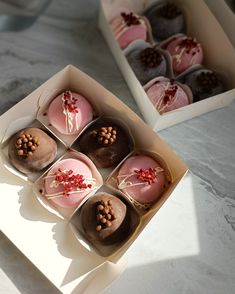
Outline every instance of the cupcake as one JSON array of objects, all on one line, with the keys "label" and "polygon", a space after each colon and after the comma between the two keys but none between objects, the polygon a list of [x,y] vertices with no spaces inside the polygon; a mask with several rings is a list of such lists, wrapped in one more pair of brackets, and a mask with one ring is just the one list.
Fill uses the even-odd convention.
[{"label": "cupcake", "polygon": [[106,168],[111,167],[119,163],[124,157],[128,155],[132,148],[132,142],[130,137],[126,130],[117,123],[110,119],[103,118],[95,122],[82,134],[78,140],[78,143],[80,151],[88,156],[94,163],[97,167],[102,168]]},{"label": "cupcake", "polygon": [[[70,159],[64,159],[55,164],[52,168],[47,174],[44,178],[44,196],[53,203],[61,207],[67,208],[72,207],[79,205],[84,198],[91,192],[97,188],[97,178],[94,176],[90,167],[85,161],[78,159],[68,158]],[[95,172],[98,174],[98,171]]]},{"label": "cupcake", "polygon": [[132,12],[125,10],[125,13],[124,11],[114,18],[110,23],[111,28],[116,39],[122,49],[126,48],[130,43],[136,40],[140,39],[145,41],[147,38],[148,31],[148,27],[144,18],[137,15]]},{"label": "cupcake", "polygon": [[86,237],[91,243],[95,244],[109,245],[122,242],[127,236],[129,232],[130,228],[130,217],[127,206],[122,200],[115,196],[107,193],[102,192],[88,199],[88,200],[81,208],[80,212],[81,224]]},{"label": "cupcake", "polygon": [[8,150],[8,154],[10,161],[14,167],[22,173],[27,174],[40,171],[53,162],[56,156],[57,152],[57,145],[55,141],[43,131],[37,128],[27,128],[18,132],[12,136],[9,142]]},{"label": "cupcake", "polygon": [[145,90],[147,95],[158,112],[162,114],[187,105],[191,103],[191,94],[189,88],[187,93],[182,87],[182,85],[173,80],[163,77],[159,77],[154,79],[144,86],[144,90]]},{"label": "cupcake", "polygon": [[137,78],[143,86],[145,84],[152,79],[158,76],[166,76],[167,74],[168,67],[166,58],[162,51],[158,49],[150,47],[146,47],[148,48],[142,49],[136,48],[127,53],[126,57]]},{"label": "cupcake", "polygon": [[150,23],[152,30],[153,37],[158,41],[161,41],[175,34],[181,33],[185,32],[185,21],[184,16],[180,8],[173,3],[169,2],[166,3],[156,4],[148,9],[145,14]]},{"label": "cupcake", "polygon": [[175,74],[179,74],[181,73],[190,67],[195,64],[201,64],[203,60],[203,52],[201,44],[197,42],[198,41],[194,38],[189,37],[185,36],[180,36],[178,37],[172,38],[170,42],[166,45],[166,49],[170,54],[172,58],[172,62],[173,70]]},{"label": "cupcake", "polygon": [[226,86],[224,82],[222,77],[218,74],[210,70],[203,68],[196,70],[187,74],[183,79],[183,82],[187,85],[188,85],[192,92],[193,96],[193,102],[197,102],[206,98],[214,96],[222,93],[226,91]]},{"label": "cupcake", "polygon": [[166,186],[167,181],[166,172],[162,166],[154,159],[146,155],[135,155],[128,158],[122,165],[119,170],[117,178],[117,185],[118,189],[122,191],[126,195],[139,204],[144,205],[150,205],[157,201],[164,191]]},{"label": "cupcake", "polygon": [[92,120],[93,116],[93,111],[92,107],[88,101],[81,95],[77,93],[69,91],[65,91],[52,100],[49,106],[47,114],[49,122],[59,133],[67,135],[72,135],[79,134],[82,129]]}]

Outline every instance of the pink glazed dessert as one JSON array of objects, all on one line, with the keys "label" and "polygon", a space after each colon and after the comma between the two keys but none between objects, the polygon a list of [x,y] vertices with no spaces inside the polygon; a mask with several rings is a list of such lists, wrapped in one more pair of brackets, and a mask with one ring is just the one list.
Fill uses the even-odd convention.
[{"label": "pink glazed dessert", "polygon": [[93,176],[90,168],[84,161],[77,159],[73,159],[64,159],[58,162],[47,174],[44,179],[45,192],[44,196],[49,200],[61,207],[67,208],[76,206],[81,203],[85,196],[89,194],[92,191],[96,189],[96,180]]},{"label": "pink glazed dessert", "polygon": [[147,38],[148,28],[146,21],[143,17],[140,17],[132,12],[131,12],[126,9],[117,16],[110,22],[111,28],[117,41],[122,49],[126,48],[130,43],[138,39],[146,41]]},{"label": "pink glazed dessert", "polygon": [[122,191],[125,194],[139,203],[144,204],[152,204],[161,196],[164,191],[165,186],[166,182],[166,175],[164,170],[157,161],[151,157],[144,155],[135,155],[128,158],[123,164],[120,169],[117,177],[117,181],[118,189]]},{"label": "pink glazed dessert", "polygon": [[69,91],[65,91],[59,95],[54,99],[52,101],[49,106],[47,116],[48,114],[48,119],[50,124],[60,132],[61,134],[70,135],[78,134],[88,123],[92,121],[93,115],[93,111],[92,107],[88,101],[82,96],[77,93]]},{"label": "pink glazed dessert", "polygon": [[201,64],[203,60],[203,52],[201,44],[197,42],[198,41],[194,38],[189,37],[185,36],[180,36],[178,37],[172,38],[172,40],[167,44],[166,49],[170,54],[172,58],[172,62],[173,70],[175,74],[179,74],[181,73],[190,67],[195,64]]},{"label": "pink glazed dessert", "polygon": [[[144,90],[145,90],[147,95],[158,112],[161,114],[174,110],[192,103],[191,99],[188,94],[184,90],[179,83],[164,77],[158,77],[152,80],[144,86]],[[188,89],[188,92],[190,92],[190,89]]]}]

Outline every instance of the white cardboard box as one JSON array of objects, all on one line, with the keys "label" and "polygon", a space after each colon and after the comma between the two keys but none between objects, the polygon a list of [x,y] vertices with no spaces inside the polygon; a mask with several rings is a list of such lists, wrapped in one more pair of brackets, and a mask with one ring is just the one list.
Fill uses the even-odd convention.
[{"label": "white cardboard box", "polygon": [[109,17],[113,14],[114,10],[121,7],[125,7],[139,14],[141,14],[151,3],[159,1],[149,0],[101,0],[99,19],[99,26],[126,81],[131,91],[136,102],[139,107],[146,122],[155,130],[160,130],[205,113],[228,105],[235,97],[235,52],[229,40],[215,18],[206,5],[203,0],[192,1],[190,0],[176,0],[179,6],[183,7],[186,13],[187,25],[187,35],[195,37],[201,42],[204,49],[205,60],[204,65],[208,68],[223,73],[227,78],[232,90],[226,92],[204,100],[161,115],[156,110],[150,101],[127,61],[121,49],[116,41],[109,25]]},{"label": "white cardboard box", "polygon": [[208,6],[220,23],[222,27],[232,43],[235,48],[235,33],[234,29],[235,25],[235,5],[234,1],[230,0],[204,0]]},{"label": "white cardboard box", "polygon": [[[108,115],[121,119],[129,128],[135,140],[135,148],[153,152],[163,159],[171,174],[172,183],[169,188],[148,213],[142,218],[138,227],[133,235],[117,252],[107,258],[101,256],[92,251],[87,250],[76,238],[66,220],[62,220],[42,206],[33,192],[33,182],[20,177],[6,168],[5,163],[0,161],[0,186],[2,201],[0,208],[0,229],[45,276],[60,290],[64,293],[99,293],[121,274],[125,267],[126,263],[123,255],[167,199],[187,172],[187,167],[175,153],[132,111],[116,97],[91,78],[72,66],[68,66],[56,74],[28,96],[0,117],[0,143],[5,138],[6,132],[14,120],[18,121],[10,129],[13,134],[15,129],[20,128],[20,119],[30,116],[36,118],[38,110],[38,100],[45,91],[53,94],[55,89],[60,92],[68,88],[78,92],[87,98],[95,107],[99,114]],[[26,120],[22,119],[24,126]]]}]

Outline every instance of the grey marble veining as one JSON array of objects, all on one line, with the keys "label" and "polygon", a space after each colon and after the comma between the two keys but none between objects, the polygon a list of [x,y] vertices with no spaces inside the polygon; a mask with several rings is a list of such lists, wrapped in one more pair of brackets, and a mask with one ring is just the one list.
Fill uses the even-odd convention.
[{"label": "grey marble veining", "polygon": [[[235,294],[235,179],[235,102],[228,107],[212,112],[160,132],[160,136],[169,143],[172,147],[188,164],[191,172],[178,190],[153,219],[128,252],[129,265],[124,274],[105,292],[112,294],[121,292],[126,293],[202,294]],[[22,32],[5,32],[0,34],[0,114],[4,112],[29,93],[56,72],[68,64],[73,64],[90,75],[115,94],[140,116],[140,113],[126,85],[96,24],[98,0],[54,0],[46,11],[33,26]],[[1,232],[0,237],[0,293],[6,294],[25,293],[29,294],[40,293],[58,293],[54,286],[26,259],[8,239]]]}]

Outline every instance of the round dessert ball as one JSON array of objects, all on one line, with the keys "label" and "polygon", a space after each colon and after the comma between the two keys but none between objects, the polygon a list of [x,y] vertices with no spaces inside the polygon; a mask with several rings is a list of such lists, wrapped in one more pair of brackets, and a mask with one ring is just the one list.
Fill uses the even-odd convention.
[{"label": "round dessert ball", "polygon": [[226,86],[221,76],[218,74],[210,70],[204,69],[200,69],[192,72],[186,75],[183,79],[184,83],[189,86],[192,92],[193,96],[193,102],[197,102],[206,98],[214,96],[222,93],[226,91]]},{"label": "round dessert ball", "polygon": [[198,41],[194,38],[189,37],[185,36],[179,36],[181,37],[176,37],[174,38],[167,44],[166,49],[170,54],[172,58],[172,62],[173,70],[175,74],[179,74],[181,73],[195,64],[201,64],[203,61],[203,52],[201,44],[197,42]]},{"label": "round dessert ball", "polygon": [[80,216],[82,226],[86,236],[91,243],[95,244],[110,245],[118,242],[122,242],[128,234],[130,226],[130,218],[128,213],[128,209],[125,203],[115,196],[107,193],[99,193],[92,197],[81,207]]},{"label": "round dessert ball", "polygon": [[145,20],[132,12],[128,11],[123,11],[110,22],[111,28],[116,39],[122,49],[126,48],[130,43],[136,40],[140,39],[145,41],[147,39],[147,35],[148,29]]},{"label": "round dessert ball", "polygon": [[152,30],[153,36],[157,41],[161,41],[175,34],[185,32],[185,21],[184,16],[180,8],[174,4],[170,2],[166,2],[168,3],[155,4],[157,5],[152,6],[146,11],[145,15],[148,19],[150,23]]},{"label": "round dessert ball", "polygon": [[57,145],[55,141],[43,131],[37,128],[26,128],[14,134],[10,140],[8,148],[8,154],[10,161],[15,168],[24,174],[28,174],[32,172],[36,172],[40,171],[51,163],[55,159],[57,152]]},{"label": "round dessert ball", "polygon": [[77,206],[84,198],[87,195],[96,188],[96,178],[94,178],[91,170],[89,166],[82,160],[69,158],[70,159],[64,159],[55,164],[45,177],[44,180],[45,191],[44,196],[49,200],[57,205],[61,207],[67,208]]},{"label": "round dessert ball", "polygon": [[127,132],[120,126],[116,123],[111,120],[107,119],[102,119],[102,120],[94,122],[80,137],[78,140],[79,147],[81,152],[87,155],[94,163],[97,167],[102,168],[106,168],[111,167],[119,163],[124,157],[128,155],[132,147],[132,143]]},{"label": "round dessert ball", "polygon": [[163,167],[155,160],[151,157],[144,155],[135,155],[128,158],[122,165],[118,173],[117,180],[118,189],[134,200],[143,205],[150,204],[154,203],[164,192],[165,186],[167,180],[165,171]]},{"label": "round dessert ball", "polygon": [[77,93],[69,91],[65,91],[59,95],[54,99],[52,101],[49,106],[47,114],[49,122],[55,129],[62,134],[68,135],[72,135],[80,133],[80,132],[88,123],[92,121],[93,117],[93,111],[92,107],[88,101],[81,95]]},{"label": "round dessert ball", "polygon": [[155,79],[154,79],[144,86],[144,90],[146,91],[147,95],[158,112],[161,114],[174,110],[187,105],[191,103],[191,99],[181,86],[181,85],[174,80],[171,80],[167,78],[163,77],[159,77]]},{"label": "round dessert ball", "polygon": [[149,48],[142,49],[136,48],[129,52],[126,57],[137,78],[143,86],[145,84],[152,79],[158,76],[166,76],[168,67],[166,58],[165,57],[160,50],[154,48],[148,47]]}]

